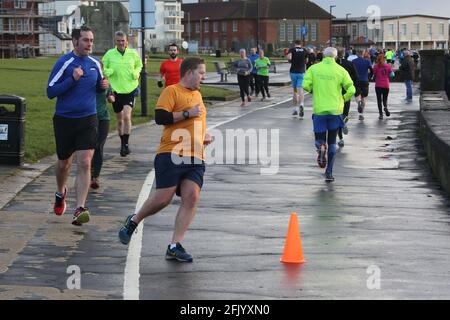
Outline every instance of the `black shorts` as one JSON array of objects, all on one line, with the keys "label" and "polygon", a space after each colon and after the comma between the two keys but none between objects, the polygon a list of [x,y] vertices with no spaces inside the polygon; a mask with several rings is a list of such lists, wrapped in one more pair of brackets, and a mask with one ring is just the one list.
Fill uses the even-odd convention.
[{"label": "black shorts", "polygon": [[369,92],[369,82],[361,81],[357,81],[355,85],[356,89],[355,97],[362,95],[360,96],[364,97],[364,98],[368,96]]},{"label": "black shorts", "polygon": [[97,144],[98,124],[97,115],[88,116],[88,117],[72,119],[73,118],[67,118],[55,115],[53,119],[54,130],[57,155],[59,160],[67,160],[76,150],[86,150],[95,149]]},{"label": "black shorts", "polygon": [[123,108],[126,104],[132,108],[134,107],[135,97],[136,92],[137,88],[130,93],[124,94],[120,94],[114,91],[115,101],[112,105],[115,113],[120,113],[123,109]]},{"label": "black shorts", "polygon": [[[156,189],[162,189],[177,186],[176,194],[180,197],[180,186],[182,181],[187,179],[193,181],[201,188],[203,184],[203,178],[205,170],[205,162],[196,158],[183,158],[179,157],[174,154],[175,163],[172,159],[172,153],[163,153],[156,155],[154,162],[156,185]],[[180,163],[183,159],[184,163]]]}]

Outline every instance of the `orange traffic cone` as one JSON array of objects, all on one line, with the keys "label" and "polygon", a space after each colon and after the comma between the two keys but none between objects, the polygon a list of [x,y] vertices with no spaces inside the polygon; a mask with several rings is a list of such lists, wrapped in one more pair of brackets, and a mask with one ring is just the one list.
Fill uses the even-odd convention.
[{"label": "orange traffic cone", "polygon": [[291,213],[291,214],[286,241],[282,258],[280,260],[281,262],[288,263],[304,263],[305,261],[303,256],[302,245],[300,234],[300,229],[296,212]]}]

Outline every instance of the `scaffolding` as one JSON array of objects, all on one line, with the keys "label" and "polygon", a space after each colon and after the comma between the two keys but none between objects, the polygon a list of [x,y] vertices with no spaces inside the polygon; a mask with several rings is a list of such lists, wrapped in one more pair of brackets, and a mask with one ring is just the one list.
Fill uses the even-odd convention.
[{"label": "scaffolding", "polygon": [[54,4],[54,0],[2,0],[0,3],[0,58],[26,58],[40,56],[39,35],[52,32],[45,24],[46,19],[55,15]]}]

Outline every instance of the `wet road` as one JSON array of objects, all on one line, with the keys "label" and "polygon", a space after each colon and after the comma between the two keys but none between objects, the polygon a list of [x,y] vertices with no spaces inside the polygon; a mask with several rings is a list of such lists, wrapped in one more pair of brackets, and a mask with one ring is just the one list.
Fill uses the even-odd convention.
[{"label": "wet road", "polygon": [[[364,122],[358,122],[354,103],[345,147],[339,150],[335,166],[335,183],[324,183],[323,172],[316,165],[310,106],[306,108],[306,117],[301,120],[292,117],[289,102],[272,106],[268,103],[241,110],[229,102],[209,110],[208,126],[216,126],[216,145],[210,147],[217,162],[208,166],[198,211],[183,244],[194,257],[193,264],[178,264],[164,260],[165,249],[171,237],[174,219],[179,202],[178,198],[161,213],[146,220],[142,234],[142,249],[137,271],[139,287],[134,288],[139,299],[437,299],[450,298],[450,216],[449,197],[442,192],[427,165],[417,131],[418,105],[401,104],[402,85],[394,85],[391,97],[391,118],[379,121],[372,93]],[[133,155],[125,159],[118,155],[118,139],[108,140],[102,188],[91,194],[88,204],[94,214],[90,223],[80,228],[70,225],[70,213],[61,218],[51,215],[54,175],[51,169],[32,182],[7,206],[0,211],[0,262],[0,298],[53,299],[122,299],[124,292],[124,273],[128,250],[117,241],[117,231],[125,217],[134,210],[145,177],[152,168],[154,152],[159,140],[160,127],[145,126],[135,130]],[[291,210],[298,213],[306,263],[298,266],[280,264]],[[236,149],[226,145],[226,133],[255,135],[259,140],[265,136],[269,142]],[[79,267],[81,274],[80,289],[68,289],[71,266]],[[290,89],[273,90],[274,103],[289,99]],[[230,157],[231,151],[244,156]],[[74,206],[72,194],[68,207]],[[224,147],[220,148],[221,136]]]}]

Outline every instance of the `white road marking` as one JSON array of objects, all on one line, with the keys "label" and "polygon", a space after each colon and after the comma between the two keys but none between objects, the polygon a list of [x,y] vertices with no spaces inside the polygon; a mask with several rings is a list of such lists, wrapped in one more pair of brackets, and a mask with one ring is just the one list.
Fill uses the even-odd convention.
[{"label": "white road marking", "polygon": [[[140,269],[139,271],[142,246],[143,230],[144,221],[143,219],[137,228],[137,232],[132,237],[128,247],[128,250],[124,275],[123,298],[125,300],[139,300],[139,287]],[[135,214],[139,211],[145,201],[148,197],[152,188],[155,176],[154,168],[146,178],[139,195],[136,205]]]}]

